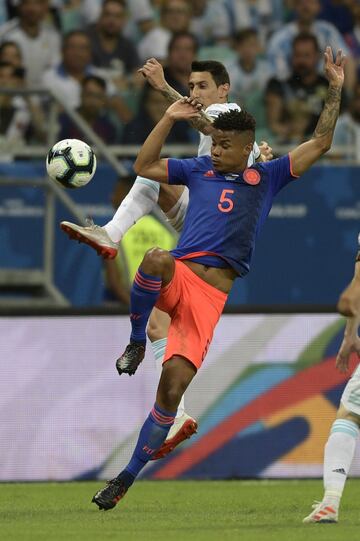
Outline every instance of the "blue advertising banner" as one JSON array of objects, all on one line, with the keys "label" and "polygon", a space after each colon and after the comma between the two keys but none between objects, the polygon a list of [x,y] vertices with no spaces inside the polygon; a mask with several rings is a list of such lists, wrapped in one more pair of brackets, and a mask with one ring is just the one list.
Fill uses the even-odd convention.
[{"label": "blue advertising banner", "polygon": [[[359,230],[360,202],[359,167],[323,165],[314,167],[299,180],[295,181],[280,193],[258,240],[250,273],[245,279],[237,280],[229,299],[229,304],[334,304],[339,294],[352,275],[354,258],[357,248],[357,235]],[[40,188],[32,186],[32,179],[45,177],[45,168],[43,162],[0,163],[0,176],[28,179],[28,187],[0,186],[0,268],[30,268],[39,267],[42,261],[43,241],[44,194]],[[73,305],[101,305],[104,289],[101,261],[91,249],[68,240],[58,227],[59,220],[75,220],[62,205],[58,202],[55,229],[55,284]],[[110,196],[116,182],[116,174],[109,165],[99,164],[96,175],[92,182],[82,189],[67,192],[81,207],[82,211],[100,225],[104,224],[112,215]],[[132,163],[126,162],[126,166],[130,169]]]}]

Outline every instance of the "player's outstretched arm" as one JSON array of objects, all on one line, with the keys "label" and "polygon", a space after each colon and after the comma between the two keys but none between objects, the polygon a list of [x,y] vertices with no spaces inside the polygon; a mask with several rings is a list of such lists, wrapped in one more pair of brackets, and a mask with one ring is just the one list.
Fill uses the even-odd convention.
[{"label": "player's outstretched arm", "polygon": [[345,57],[339,49],[334,62],[331,47],[327,47],[324,56],[324,71],[329,83],[328,91],[324,106],[313,135],[311,139],[290,152],[293,174],[299,176],[309,169],[318,159],[330,149],[333,137],[335,127],[339,114],[342,88],[344,81],[344,73]]},{"label": "player's outstretched arm", "polygon": [[161,150],[170,131],[175,122],[179,120],[186,120],[199,117],[200,104],[190,98],[182,98],[169,107],[161,119],[146,139],[140,151],[134,164],[134,170],[136,174],[161,183],[168,183],[168,176],[167,159],[160,159]]},{"label": "player's outstretched arm", "polygon": [[[173,88],[166,81],[162,65],[155,58],[151,58],[138,70],[144,76],[152,87],[157,90],[167,99],[170,104],[174,103],[183,97]],[[197,118],[188,119],[192,127],[206,135],[211,134],[213,119],[202,110],[199,110],[200,116]]]}]

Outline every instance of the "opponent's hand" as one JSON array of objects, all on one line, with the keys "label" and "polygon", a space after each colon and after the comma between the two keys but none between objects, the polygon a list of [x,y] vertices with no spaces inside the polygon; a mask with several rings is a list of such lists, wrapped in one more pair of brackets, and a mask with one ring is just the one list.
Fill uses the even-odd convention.
[{"label": "opponent's hand", "polygon": [[196,118],[200,118],[200,110],[203,106],[197,100],[189,97],[183,97],[170,105],[165,114],[174,121],[183,120],[187,120]]},{"label": "opponent's hand", "polygon": [[344,81],[344,67],[346,59],[345,55],[343,55],[342,50],[338,50],[335,61],[334,61],[331,47],[327,45],[324,55],[324,72],[327,79],[331,85],[342,88]]},{"label": "opponent's hand", "polygon": [[340,372],[344,373],[348,370],[350,357],[351,353],[356,353],[359,361],[360,361],[360,340],[358,336],[350,335],[348,336],[344,336],[343,340],[336,359],[336,367]]},{"label": "opponent's hand", "polygon": [[262,161],[269,161],[273,159],[273,156],[272,149],[266,141],[261,141],[260,145],[259,146],[260,152],[262,157]]},{"label": "opponent's hand", "polygon": [[160,91],[163,90],[166,85],[166,82],[162,65],[154,58],[149,58],[143,66],[143,67],[138,70],[147,80],[151,86],[155,89]]}]

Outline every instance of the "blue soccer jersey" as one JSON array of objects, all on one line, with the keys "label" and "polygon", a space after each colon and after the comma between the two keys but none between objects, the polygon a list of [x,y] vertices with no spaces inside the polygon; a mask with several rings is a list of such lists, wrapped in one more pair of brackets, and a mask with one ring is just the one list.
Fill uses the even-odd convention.
[{"label": "blue soccer jersey", "polygon": [[186,185],[189,189],[189,203],[182,232],[177,247],[171,252],[176,259],[188,259],[215,267],[232,267],[239,276],[244,276],[249,270],[257,234],[269,214],[274,197],[285,186],[296,177],[292,174],[289,155],[268,162],[257,163],[238,174],[221,174],[214,170],[211,158],[207,156],[182,160],[168,159],[168,176],[169,184]]}]

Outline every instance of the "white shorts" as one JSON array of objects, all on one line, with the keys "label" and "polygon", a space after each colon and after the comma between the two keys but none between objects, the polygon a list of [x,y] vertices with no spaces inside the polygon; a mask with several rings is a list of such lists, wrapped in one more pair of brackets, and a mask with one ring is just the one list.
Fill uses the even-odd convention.
[{"label": "white shorts", "polygon": [[360,363],[353,373],[344,390],[341,399],[341,404],[350,412],[360,416]]},{"label": "white shorts", "polygon": [[175,230],[179,233],[182,231],[184,221],[189,201],[189,189],[185,186],[183,191],[179,199],[172,209],[171,209],[165,214],[168,220]]}]

